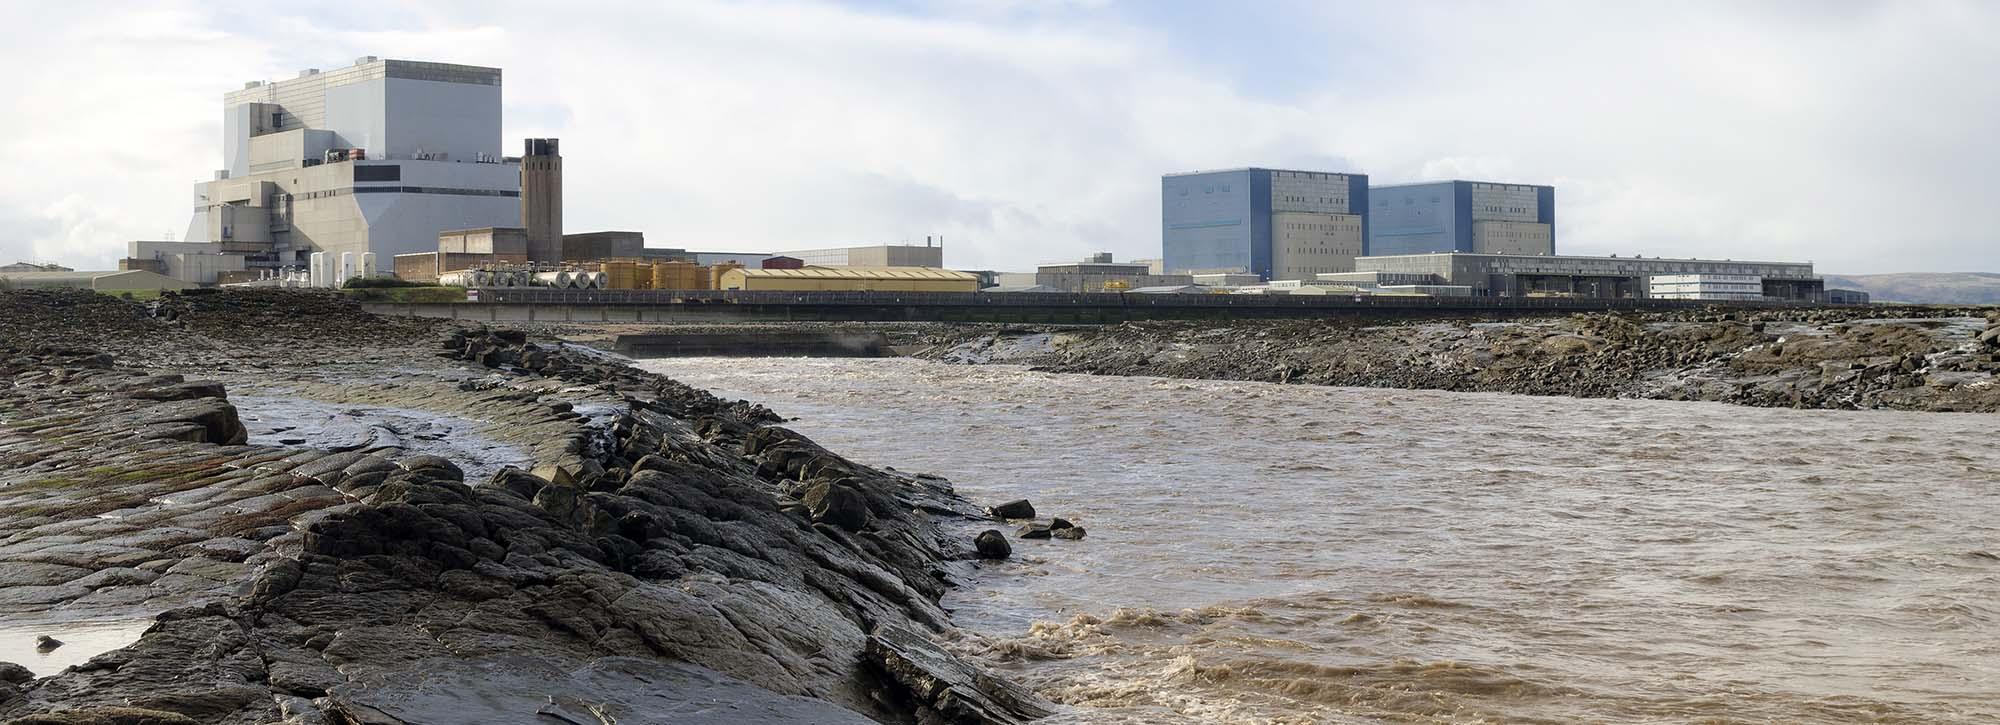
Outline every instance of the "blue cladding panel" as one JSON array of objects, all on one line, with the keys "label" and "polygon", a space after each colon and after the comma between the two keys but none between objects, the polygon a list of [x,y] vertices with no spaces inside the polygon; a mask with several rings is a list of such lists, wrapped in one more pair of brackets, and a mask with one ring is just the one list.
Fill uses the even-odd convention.
[{"label": "blue cladding panel", "polygon": [[[1248,170],[1162,177],[1162,260],[1167,273],[1176,273],[1194,269],[1238,268],[1256,272],[1269,265],[1269,177],[1262,179],[1263,213],[1255,212],[1254,174]],[[1258,254],[1258,235],[1260,231],[1265,242],[1262,255]]]},{"label": "blue cladding panel", "polygon": [[[1456,224],[1456,220],[1469,216],[1470,186],[1466,185],[1462,193],[1452,181],[1429,184],[1372,188],[1368,194],[1369,212],[1365,221],[1367,255],[1376,256],[1454,251],[1461,242],[1470,249],[1469,225]],[[1462,233],[1459,226],[1467,227]]]},{"label": "blue cladding panel", "polygon": [[1538,209],[1538,222],[1550,225],[1551,248],[1550,253],[1555,254],[1554,245],[1555,239],[1554,226],[1555,222],[1554,217],[1555,208],[1554,203],[1554,191],[1553,187],[1544,186],[1537,189]]}]

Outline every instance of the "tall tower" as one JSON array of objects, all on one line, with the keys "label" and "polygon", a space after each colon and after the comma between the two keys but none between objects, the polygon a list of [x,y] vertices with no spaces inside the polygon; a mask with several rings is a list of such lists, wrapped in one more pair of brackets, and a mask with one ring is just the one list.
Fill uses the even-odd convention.
[{"label": "tall tower", "polygon": [[523,156],[520,163],[522,225],[526,231],[528,258],[534,262],[563,262],[562,243],[562,168],[558,138],[531,138],[525,140]]}]

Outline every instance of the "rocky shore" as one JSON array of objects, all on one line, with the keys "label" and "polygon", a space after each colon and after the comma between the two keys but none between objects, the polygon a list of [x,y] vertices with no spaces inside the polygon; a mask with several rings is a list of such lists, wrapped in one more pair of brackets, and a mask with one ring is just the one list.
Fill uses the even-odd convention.
[{"label": "rocky shore", "polygon": [[981,556],[970,533],[993,520],[938,478],[859,466],[780,426],[771,410],[718,398],[589,351],[506,331],[371,317],[336,296],[281,291],[174,296],[146,306],[85,293],[0,292],[0,638],[62,637],[78,624],[131,623],[138,638],[57,673],[0,663],[0,722],[30,724],[738,723],[743,722],[1016,723],[1049,714],[1047,701],[932,644],[931,634],[951,627],[938,599]]},{"label": "rocky shore", "polygon": [[1146,322],[1096,328],[973,330],[934,335],[919,357],[962,364],[1007,363],[1058,372],[1569,396],[1713,401],[1764,407],[2000,412],[2000,313],[1988,308],[1873,307],[1844,309],[1730,311],[1578,315],[1498,322],[1470,319],[1368,324],[1344,321]]}]

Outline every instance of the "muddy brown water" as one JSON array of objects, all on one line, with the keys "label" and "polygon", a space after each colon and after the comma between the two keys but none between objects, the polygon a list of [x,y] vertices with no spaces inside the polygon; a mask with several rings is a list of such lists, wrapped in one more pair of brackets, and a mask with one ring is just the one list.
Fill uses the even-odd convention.
[{"label": "muddy brown water", "polygon": [[985,503],[1021,497],[1089,528],[1085,541],[1015,541],[1016,560],[977,572],[975,586],[947,598],[967,636],[951,646],[980,656],[1067,706],[1067,722],[2000,722],[2000,456],[1994,415],[1771,410],[1700,403],[1604,400],[1057,375],[1009,367],[956,367],[911,360],[680,359],[645,361],[643,367],[801,418],[790,425],[857,461],[949,476],[963,494]]}]

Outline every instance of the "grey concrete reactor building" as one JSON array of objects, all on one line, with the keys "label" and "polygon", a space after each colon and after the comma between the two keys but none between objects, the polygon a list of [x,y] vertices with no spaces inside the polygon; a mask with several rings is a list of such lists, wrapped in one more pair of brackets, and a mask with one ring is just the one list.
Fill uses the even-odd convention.
[{"label": "grey concrete reactor building", "polygon": [[223,98],[225,168],[194,188],[193,217],[183,241],[216,244],[218,254],[244,254],[252,267],[296,267],[306,265],[310,254],[375,253],[385,261],[394,254],[435,251],[442,230],[522,226],[520,164],[501,156],[501,71],[497,68],[385,59],[369,56],[338,70],[309,69],[288,80],[249,83]]},{"label": "grey concrete reactor building", "polygon": [[1173,174],[1162,176],[1162,241],[1163,271],[1172,276],[1200,273],[1248,273],[1272,280],[1312,279],[1315,274],[1352,271],[1355,258],[1364,254],[1370,222],[1368,176],[1360,174],[1250,168]]},{"label": "grey concrete reactor building", "polygon": [[1457,180],[1380,186],[1369,189],[1369,229],[1365,254],[1381,256],[1450,252],[1523,255],[1554,255],[1554,187],[1547,186]]}]

